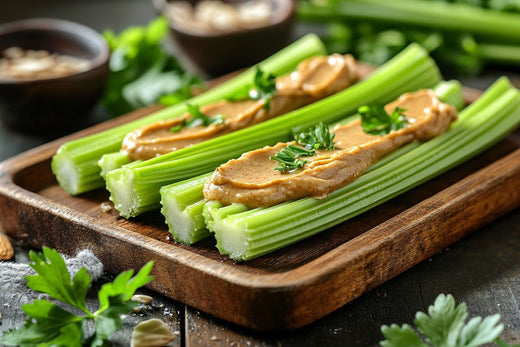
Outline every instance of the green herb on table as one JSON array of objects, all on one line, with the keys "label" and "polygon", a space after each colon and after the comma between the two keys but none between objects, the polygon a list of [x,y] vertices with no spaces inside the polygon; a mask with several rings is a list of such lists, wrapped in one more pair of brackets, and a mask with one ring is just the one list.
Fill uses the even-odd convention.
[{"label": "green herb on table", "polygon": [[[136,290],[154,279],[149,274],[154,262],[149,262],[133,277],[133,270],[126,271],[118,275],[113,282],[104,284],[98,293],[100,307],[94,314],[86,308],[86,298],[92,278],[83,267],[72,279],[63,259],[57,251],[43,246],[43,253],[30,252],[31,266],[38,274],[26,277],[28,287],[38,292],[47,294],[52,298],[70,306],[76,310],[82,311],[85,315],[79,316],[45,299],[37,300],[30,304],[23,305],[22,308],[29,317],[22,328],[6,332],[1,340],[4,345],[31,346],[103,346],[113,332],[121,328],[122,324],[121,314],[129,313],[138,304],[130,300]],[[85,323],[90,320],[94,321],[95,333],[89,337],[85,337],[83,330]]]},{"label": "green herb on table", "polygon": [[314,156],[317,149],[332,150],[334,149],[334,144],[333,140],[336,134],[330,132],[328,126],[322,122],[321,122],[314,126],[303,131],[293,130],[293,134],[295,141],[303,147],[298,147],[291,144],[270,158],[270,159],[278,162],[282,165],[274,168],[274,169],[282,172],[286,172],[294,170],[304,166],[308,162],[299,158]]},{"label": "green herb on table", "polygon": [[406,111],[404,108],[396,107],[389,115],[382,104],[376,104],[374,105],[365,105],[358,108],[358,112],[360,116],[362,127],[364,132],[373,135],[385,135],[391,132],[404,128],[407,124],[407,120],[405,116],[402,112]]},{"label": "green herb on table", "polygon": [[111,50],[109,79],[102,100],[102,105],[111,115],[116,116],[129,112],[135,109],[155,103],[159,101],[169,105],[186,100],[192,96],[191,91],[192,86],[201,84],[201,80],[195,76],[185,71],[174,56],[168,53],[162,45],[162,40],[166,37],[168,30],[166,18],[160,17],[145,27],[131,27],[117,35],[108,29],[103,34]]},{"label": "green herb on table", "polygon": [[258,65],[254,76],[253,84],[248,86],[242,90],[238,92],[227,98],[227,99],[232,101],[248,99],[253,100],[264,100],[264,109],[269,110],[270,108],[270,102],[272,98],[276,93],[276,76],[273,74],[264,72]]},{"label": "green herb on table", "polygon": [[382,326],[381,330],[386,340],[380,342],[381,346],[386,347],[400,347],[404,346],[415,347],[426,347],[430,346],[447,347],[475,347],[490,343],[495,342],[501,346],[508,346],[506,343],[498,338],[504,327],[503,324],[499,324],[500,318],[499,313],[485,318],[479,317],[475,317],[466,322],[468,315],[466,304],[462,303],[457,306],[453,297],[454,296],[441,294],[435,299],[434,304],[429,306],[428,310],[428,314],[421,312],[417,312],[414,322],[420,335],[414,328],[407,324],[400,326],[396,324]]}]

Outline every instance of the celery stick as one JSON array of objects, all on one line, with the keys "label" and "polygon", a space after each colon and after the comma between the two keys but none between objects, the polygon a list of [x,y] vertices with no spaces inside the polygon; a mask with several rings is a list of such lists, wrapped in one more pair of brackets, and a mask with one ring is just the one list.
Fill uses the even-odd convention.
[{"label": "celery stick", "polygon": [[[192,244],[211,235],[206,226],[202,213],[202,208],[205,202],[203,195],[203,188],[204,184],[212,174],[208,173],[197,177],[166,186],[162,187],[160,191],[162,209],[161,211],[164,216],[170,232],[176,241],[185,244]],[[455,106],[458,110],[462,109],[464,102],[462,94],[462,85],[457,81],[444,81],[435,86],[434,91],[441,100],[447,103]],[[367,170],[369,172],[378,168],[397,158],[419,146],[419,143],[411,143],[386,156]],[[352,116],[338,122],[344,124],[352,121],[357,116]],[[239,212],[245,211],[245,206],[241,205],[236,205],[243,209]]]},{"label": "celery stick", "polygon": [[359,20],[388,23],[403,26],[410,26],[441,30],[471,33],[477,36],[491,39],[495,42],[500,41],[515,43],[520,41],[520,20],[517,14],[507,13],[474,7],[465,4],[429,1],[423,0],[350,0],[346,1],[330,1],[320,2],[298,1],[298,14],[300,19],[310,21],[324,21],[329,22],[334,19]]},{"label": "celery stick", "polygon": [[113,153],[104,154],[99,161],[98,165],[101,169],[100,175],[104,178],[107,172],[117,169],[131,162],[131,160],[128,155],[122,152],[115,152]]},{"label": "celery stick", "polygon": [[[59,148],[52,161],[52,170],[56,177],[60,186],[70,194],[75,195],[102,187],[105,183],[100,175],[98,163],[102,155],[119,151],[123,139],[127,133],[152,122],[176,117],[186,112],[186,105],[182,103],[167,108],[135,121],[95,134],[65,143]],[[314,34],[309,34],[260,63],[263,70],[277,75],[292,71],[300,61],[315,55],[325,54],[325,49],[321,41]],[[256,70],[255,68],[251,68],[228,81],[204,93],[189,100],[192,104],[202,105],[222,99],[246,86],[251,80]]]},{"label": "celery stick", "polygon": [[309,127],[320,120],[331,123],[355,112],[359,106],[376,101],[386,102],[395,98],[405,92],[434,86],[440,79],[438,68],[421,46],[413,44],[406,49],[363,81],[329,97],[277,118],[186,148],[154,158],[132,166],[111,171],[106,176],[107,189],[111,192],[110,198],[121,215],[128,218],[160,207],[160,196],[159,191],[162,186],[208,172],[229,159],[240,156],[243,152],[288,139],[293,126]]},{"label": "celery stick", "polygon": [[[421,145],[400,157],[364,175],[351,184],[332,193],[326,198],[321,200],[306,198],[267,208],[258,208],[237,213],[228,213],[219,202],[208,202],[203,209],[208,227],[216,234],[218,250],[236,260],[248,260],[286,246],[353,217],[394,197],[457,165],[494,144],[516,128],[520,122],[520,93],[504,78],[495,83],[479,100],[465,109],[449,131]],[[239,205],[233,208],[239,210]]]},{"label": "celery stick", "polygon": [[[487,61],[495,63],[502,63],[516,65],[520,65],[520,46],[516,45],[491,44],[489,43],[479,43],[479,53],[481,57]],[[520,20],[520,14],[519,16],[519,22]]]},{"label": "celery stick", "polygon": [[162,197],[161,201],[162,207],[161,211],[163,215],[171,233],[176,241],[185,244],[192,244],[200,240],[209,236],[202,214],[202,208],[204,204],[203,192],[202,187],[212,173],[208,173],[191,179],[163,187],[160,192]]}]

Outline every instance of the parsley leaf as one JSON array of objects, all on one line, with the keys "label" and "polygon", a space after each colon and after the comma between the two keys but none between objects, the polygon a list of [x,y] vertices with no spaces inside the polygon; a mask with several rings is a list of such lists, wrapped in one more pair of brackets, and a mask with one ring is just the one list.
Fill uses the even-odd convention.
[{"label": "parsley leaf", "polygon": [[307,129],[303,131],[298,131],[297,129],[293,129],[293,136],[295,141],[299,144],[303,146],[308,149],[315,149],[334,150],[334,141],[335,133],[331,133],[328,126],[322,122],[320,122],[315,126]]},{"label": "parsley leaf", "polygon": [[384,347],[412,346],[423,347],[427,346],[450,347],[477,347],[494,341],[506,344],[498,338],[504,327],[503,324],[499,324],[500,315],[496,314],[485,318],[475,317],[465,323],[468,314],[465,302],[456,306],[453,296],[449,295],[440,294],[436,299],[433,305],[429,306],[428,313],[418,312],[414,321],[418,331],[426,338],[424,343],[413,328],[406,324],[401,327],[394,324],[390,326],[382,325],[381,330],[386,339],[379,344]]},{"label": "parsley leaf", "polygon": [[407,123],[407,118],[401,113],[407,110],[399,107],[395,108],[390,115],[386,111],[383,104],[375,104],[373,105],[365,105],[358,108],[358,112],[360,115],[362,126],[364,132],[373,135],[385,135],[391,132],[405,127]]},{"label": "parsley leaf", "polygon": [[266,73],[257,65],[254,78],[252,84],[230,96],[226,99],[232,101],[248,99],[253,100],[264,100],[264,104],[263,108],[269,111],[270,107],[270,102],[272,98],[276,93],[276,76],[270,73]]},{"label": "parsley leaf", "polygon": [[206,115],[200,111],[199,107],[186,103],[187,108],[189,113],[190,113],[191,119],[187,120],[183,120],[182,122],[177,125],[170,128],[169,131],[174,133],[181,131],[185,127],[189,128],[193,128],[199,126],[208,126],[212,124],[219,125],[224,123],[226,117],[221,114],[215,115],[217,116],[210,117]]},{"label": "parsley leaf", "polygon": [[186,104],[192,119],[187,122],[186,126],[190,128],[198,126],[208,126],[212,124],[218,125],[223,123],[226,117],[220,114],[213,117],[209,117],[200,111],[199,107],[186,103]]},{"label": "parsley leaf", "polygon": [[287,171],[294,170],[298,168],[303,167],[308,161],[299,159],[301,157],[312,156],[316,153],[314,149],[310,150],[292,145],[290,145],[281,151],[270,157],[270,159],[278,162],[282,165],[273,169],[280,171]]},{"label": "parsley leaf", "polygon": [[[4,334],[0,342],[6,345],[33,346],[80,346],[84,345],[95,346],[103,346],[112,333],[122,327],[121,314],[128,313],[137,304],[129,300],[136,289],[150,282],[153,278],[149,274],[154,262],[147,263],[133,278],[133,270],[126,271],[118,275],[113,282],[104,284],[98,294],[100,305],[99,311],[92,313],[86,308],[86,297],[91,281],[91,277],[83,267],[72,279],[61,255],[55,250],[43,246],[42,253],[30,252],[31,266],[38,274],[26,277],[28,287],[36,291],[44,293],[57,300],[83,311],[86,315],[78,316],[59,306],[47,300],[36,300],[30,304],[23,305],[22,308],[29,318],[20,330],[11,330]],[[96,328],[95,334],[88,339],[84,339],[82,328],[87,320],[93,320]]]},{"label": "parsley leaf", "polygon": [[330,132],[328,126],[322,122],[321,122],[316,125],[300,132],[298,129],[293,129],[293,136],[296,142],[304,147],[298,147],[294,145],[290,145],[275,155],[269,158],[282,164],[274,169],[280,171],[285,172],[297,169],[304,166],[308,161],[300,159],[302,157],[307,157],[315,155],[317,149],[332,150],[334,149],[334,144],[333,140],[336,134]]},{"label": "parsley leaf", "polygon": [[401,327],[395,324],[393,324],[390,326],[383,325],[381,329],[383,334],[387,340],[380,342],[381,346],[386,347],[401,347],[405,346],[410,347],[428,347],[428,345],[422,342],[415,332],[412,327],[407,324],[405,324]]},{"label": "parsley leaf", "polygon": [[176,58],[164,49],[161,42],[166,37],[168,30],[167,19],[160,17],[144,27],[130,27],[117,34],[107,29],[102,33],[111,50],[111,54],[109,63],[110,73],[101,103],[106,110],[114,117],[141,107],[152,104],[160,100],[171,105],[175,100],[183,101],[192,96],[191,87],[202,83],[200,79],[185,71]]}]

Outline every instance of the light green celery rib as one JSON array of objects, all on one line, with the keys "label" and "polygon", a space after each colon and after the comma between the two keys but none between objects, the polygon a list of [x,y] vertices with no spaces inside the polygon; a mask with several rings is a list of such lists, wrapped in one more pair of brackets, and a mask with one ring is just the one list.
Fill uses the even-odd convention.
[{"label": "light green celery rib", "polygon": [[164,216],[170,232],[176,241],[185,244],[189,245],[209,236],[209,232],[206,227],[202,213],[202,209],[205,202],[203,195],[203,186],[212,174],[208,173],[193,178],[170,185],[162,187],[160,191],[162,208],[161,212]]},{"label": "light green celery rib", "polygon": [[115,207],[123,217],[132,217],[160,207],[160,197],[159,190],[163,186],[208,172],[229,159],[240,156],[243,152],[288,139],[292,128],[297,126],[308,127],[319,121],[331,123],[355,112],[359,106],[376,101],[387,102],[408,91],[431,87],[440,81],[440,75],[437,67],[423,48],[416,44],[412,44],[366,79],[336,94],[287,114],[247,128],[186,148],[133,165],[109,172],[106,176],[106,184]]},{"label": "light green celery rib", "polygon": [[436,2],[421,0],[357,0],[339,1],[332,0],[323,2],[298,1],[298,15],[301,20],[314,21],[329,21],[333,19],[361,20],[419,27],[442,30],[472,33],[481,37],[493,39],[493,42],[502,41],[514,43],[520,41],[520,22],[518,14],[500,12],[458,3]]},{"label": "light green celery rib", "polygon": [[[479,52],[480,56],[484,59],[491,62],[498,63],[502,63],[520,65],[520,45],[507,45],[484,43],[478,43]],[[518,15],[519,19],[520,22],[520,15]]]},{"label": "light green celery rib", "polygon": [[98,165],[101,169],[100,175],[104,178],[107,172],[120,168],[126,164],[130,164],[131,160],[127,154],[123,152],[118,151],[112,153],[104,154],[98,162]]},{"label": "light green celery rib", "polygon": [[[210,177],[212,173],[208,173],[197,177],[162,187],[160,191],[162,208],[161,211],[164,216],[170,232],[176,241],[188,245],[192,244],[211,235],[202,216],[205,201],[203,195],[203,188],[204,184]],[[443,101],[454,106],[459,110],[463,107],[464,103],[461,84],[457,81],[443,81],[435,86],[434,91],[437,96]],[[365,172],[369,172],[378,168],[397,158],[419,146],[419,143],[415,142],[401,148],[386,156],[371,167]],[[339,122],[341,124],[347,124],[353,120],[358,116],[350,116]],[[236,205],[240,212],[247,210],[244,205]]]},{"label": "light green celery rib", "polygon": [[[208,227],[216,234],[218,250],[236,260],[248,260],[286,246],[353,217],[394,197],[457,165],[494,144],[516,128],[520,122],[520,93],[510,85],[506,79],[501,79],[476,102],[465,109],[449,131],[421,145],[398,158],[364,175],[351,184],[332,193],[326,198],[321,200],[306,198],[267,208],[258,208],[230,214],[228,207],[221,208],[220,202],[210,202],[205,205],[203,213]],[[232,207],[239,211],[241,205]]]},{"label": "light green celery rib", "polygon": [[[186,112],[186,105],[182,103],[167,108],[135,121],[92,135],[68,142],[62,145],[52,159],[52,170],[55,175],[60,186],[70,194],[75,195],[102,187],[104,182],[100,174],[98,163],[102,155],[119,151],[123,139],[127,133],[147,124],[160,120],[169,119],[176,117]],[[292,71],[300,61],[312,56],[325,54],[325,49],[322,43],[316,35],[310,34],[302,38],[260,63],[263,70],[278,75]],[[189,100],[191,104],[202,105],[222,99],[246,86],[252,79],[256,70],[255,68],[251,68],[246,71],[214,88]]]}]

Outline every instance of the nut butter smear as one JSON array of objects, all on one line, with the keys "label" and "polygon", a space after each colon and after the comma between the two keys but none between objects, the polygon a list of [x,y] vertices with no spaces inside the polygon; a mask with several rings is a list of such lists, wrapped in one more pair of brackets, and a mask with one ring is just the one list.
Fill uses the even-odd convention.
[{"label": "nut butter smear", "polygon": [[182,124],[190,119],[192,115],[188,113],[171,120],[161,121],[145,126],[130,133],[125,138],[122,145],[122,151],[126,152],[132,160],[145,160],[253,125],[286,113],[333,94],[355,83],[358,78],[354,58],[349,55],[335,54],[327,57],[314,57],[306,60],[299,64],[297,70],[287,75],[281,76],[276,79],[276,92],[270,101],[269,109],[265,107],[265,100],[220,101],[200,107],[200,111],[209,118],[224,115],[224,121],[218,124],[214,123],[207,126],[184,127],[179,131],[172,133],[171,129]]},{"label": "nut butter smear", "polygon": [[415,140],[426,141],[446,131],[457,116],[457,112],[452,106],[440,102],[431,90],[422,90],[417,92],[405,94],[393,102],[385,106],[386,112],[391,113],[397,106],[406,110],[402,112],[409,122],[406,127],[382,136],[366,134],[363,130],[359,119],[345,125],[339,125],[334,128],[335,136],[335,149],[330,151],[318,150],[315,156],[303,158],[308,161],[302,168],[285,173],[273,169],[278,164],[269,158],[295,142],[283,143],[246,153],[238,159],[230,161],[216,169],[204,188],[204,196],[206,200],[217,200],[224,204],[242,203],[250,207],[272,206],[287,201],[305,197],[324,198],[330,193],[352,182],[380,158],[406,144]]}]

